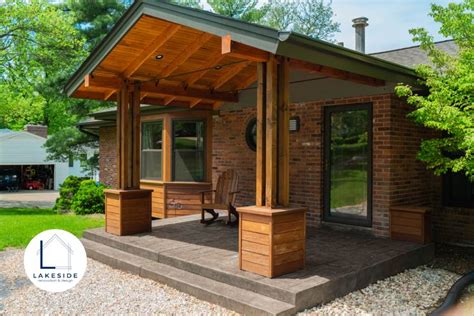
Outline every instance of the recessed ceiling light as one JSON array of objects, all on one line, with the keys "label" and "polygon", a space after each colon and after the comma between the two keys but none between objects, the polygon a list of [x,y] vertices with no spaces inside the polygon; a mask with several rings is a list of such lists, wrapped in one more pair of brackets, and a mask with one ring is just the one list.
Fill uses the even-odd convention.
[{"label": "recessed ceiling light", "polygon": [[214,69],[218,70],[222,69],[222,66],[220,65],[218,65],[214,67],[216,68]]},{"label": "recessed ceiling light", "polygon": [[160,60],[163,59],[164,56],[161,54],[157,55],[155,57],[156,60]]}]

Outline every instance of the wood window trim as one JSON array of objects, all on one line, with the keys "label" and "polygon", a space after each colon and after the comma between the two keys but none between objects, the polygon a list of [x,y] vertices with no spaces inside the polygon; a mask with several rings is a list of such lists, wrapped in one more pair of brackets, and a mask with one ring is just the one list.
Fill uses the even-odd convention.
[{"label": "wood window trim", "polygon": [[[141,138],[140,149],[140,155],[144,154],[143,153],[143,138],[144,126],[145,124],[156,123],[161,122],[162,126],[162,139],[161,160],[162,168],[161,179],[143,178],[142,175],[143,171],[142,170],[143,166],[141,165],[140,168],[141,172],[140,177],[140,182],[145,181],[156,181],[158,182],[163,180],[163,159],[164,153],[163,142],[163,138],[164,120],[162,119],[155,119],[157,120],[147,121],[142,120],[141,123],[141,135],[140,140]],[[143,164],[142,163],[142,157],[140,157],[140,164]]]},{"label": "wood window trim", "polygon": [[[201,184],[206,183],[212,183],[212,111],[182,111],[178,112],[173,112],[158,114],[153,114],[142,117],[142,123],[163,120],[163,141],[162,174],[162,181],[154,180],[153,183],[197,183]],[[205,172],[205,176],[202,182],[188,181],[173,181],[172,176],[172,149],[173,136],[172,132],[173,120],[202,120],[205,124]],[[141,182],[150,182],[149,180],[141,179]]]}]

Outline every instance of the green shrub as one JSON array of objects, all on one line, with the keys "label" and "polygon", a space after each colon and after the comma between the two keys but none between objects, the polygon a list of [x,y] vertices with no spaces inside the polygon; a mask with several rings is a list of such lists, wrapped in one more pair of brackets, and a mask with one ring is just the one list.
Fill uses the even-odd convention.
[{"label": "green shrub", "polygon": [[71,210],[71,206],[74,196],[78,190],[82,181],[87,178],[83,178],[75,176],[68,176],[60,186],[59,196],[56,200],[55,205],[53,209],[58,212],[66,212]]},{"label": "green shrub", "polygon": [[72,202],[71,209],[78,215],[82,215],[98,213],[105,213],[104,199],[105,201],[104,193],[104,189],[106,188],[103,184],[97,183],[93,180],[85,180],[81,182],[79,189],[75,195]]}]

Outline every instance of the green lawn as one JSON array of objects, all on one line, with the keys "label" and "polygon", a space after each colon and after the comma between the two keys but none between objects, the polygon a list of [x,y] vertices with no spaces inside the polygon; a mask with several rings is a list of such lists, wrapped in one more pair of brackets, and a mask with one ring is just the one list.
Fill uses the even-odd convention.
[{"label": "green lawn", "polygon": [[53,229],[61,229],[70,232],[76,236],[81,237],[84,230],[91,228],[100,227],[104,225],[104,219],[103,215],[78,216],[71,214],[58,214],[54,211],[50,209],[22,208],[0,208],[0,251],[8,247],[26,247],[30,240],[36,235],[44,230]]}]

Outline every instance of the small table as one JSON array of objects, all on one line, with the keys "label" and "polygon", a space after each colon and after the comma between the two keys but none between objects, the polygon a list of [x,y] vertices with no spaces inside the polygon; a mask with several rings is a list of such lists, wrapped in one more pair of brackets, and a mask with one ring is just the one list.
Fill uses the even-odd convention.
[{"label": "small table", "polygon": [[249,206],[236,208],[239,214],[239,269],[248,271],[271,278],[299,270],[304,268],[305,258],[306,222],[306,208],[297,208],[293,207],[285,208],[271,208],[255,206]]}]

